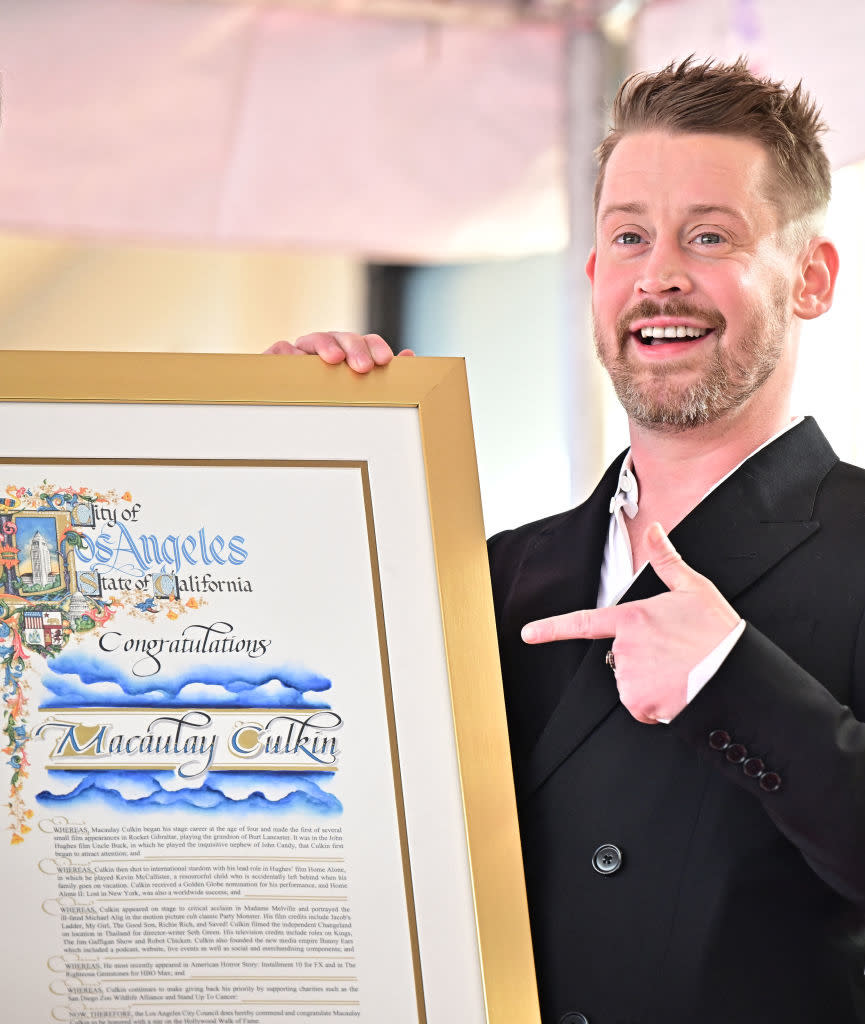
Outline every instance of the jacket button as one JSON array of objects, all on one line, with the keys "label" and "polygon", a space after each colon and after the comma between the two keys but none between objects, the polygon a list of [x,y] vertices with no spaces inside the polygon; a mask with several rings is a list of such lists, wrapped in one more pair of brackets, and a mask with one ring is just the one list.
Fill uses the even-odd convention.
[{"label": "jacket button", "polygon": [[742,769],[745,775],[749,778],[758,778],[766,772],[766,767],[763,761],[758,757],[749,757],[742,765]]},{"label": "jacket button", "polygon": [[[613,844],[603,844],[597,848],[592,857],[592,866],[598,872],[604,875],[609,875],[618,871],[622,867],[623,857],[621,850]],[[575,1018],[575,1024],[579,1024],[579,1020],[584,1019],[582,1014],[577,1014]]]},{"label": "jacket button", "polygon": [[708,741],[710,748],[716,751],[723,751],[730,745],[731,737],[729,733],[722,729],[718,729],[713,731],[709,734]]},{"label": "jacket button", "polygon": [[733,743],[727,747],[725,756],[727,761],[733,764],[742,764],[748,756],[748,750],[742,743]]},{"label": "jacket button", "polygon": [[569,1011],[561,1016],[559,1024],[590,1024],[589,1019],[583,1014],[579,1012]]},{"label": "jacket button", "polygon": [[780,789],[782,780],[780,775],[777,772],[769,771],[760,776],[759,784],[762,789],[767,792],[774,792]]}]

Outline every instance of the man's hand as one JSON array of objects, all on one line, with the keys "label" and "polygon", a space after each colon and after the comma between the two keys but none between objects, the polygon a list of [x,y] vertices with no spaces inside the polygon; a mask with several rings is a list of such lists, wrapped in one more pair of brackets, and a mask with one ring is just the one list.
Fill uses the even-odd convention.
[{"label": "man's hand", "polygon": [[580,638],[614,638],[615,677],[622,703],[638,721],[649,724],[661,719],[670,720],[686,706],[688,674],[738,625],[739,616],[710,581],[689,567],[676,552],[659,523],[652,523],[646,534],[649,562],[670,592],[647,599],[599,609],[578,611],[528,623],[522,630],[522,639],[528,643],[544,643],[557,640]]},{"label": "man's hand", "polygon": [[[317,355],[327,363],[335,364],[346,361],[350,368],[359,373],[367,373],[377,366],[387,365],[394,357],[394,353],[386,341],[376,333],[363,335],[347,332],[319,332],[299,337],[293,344],[286,341],[279,341],[266,350],[266,354],[307,355]],[[399,352],[399,356],[411,356],[415,354],[409,350]]]}]

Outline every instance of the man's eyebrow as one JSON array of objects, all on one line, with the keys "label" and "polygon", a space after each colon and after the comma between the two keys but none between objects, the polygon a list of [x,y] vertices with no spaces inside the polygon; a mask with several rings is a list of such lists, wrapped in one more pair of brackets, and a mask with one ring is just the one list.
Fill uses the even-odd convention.
[{"label": "man's eyebrow", "polygon": [[603,220],[612,215],[617,214],[630,214],[638,216],[645,214],[647,208],[645,203],[634,201],[625,203],[617,203],[606,207],[602,209],[599,216],[599,220]]},{"label": "man's eyebrow", "polygon": [[690,214],[707,215],[719,213],[733,217],[739,220],[746,220],[744,214],[739,210],[733,207],[721,204],[694,204],[687,209]]},{"label": "man's eyebrow", "polygon": [[[637,201],[612,204],[602,209],[598,219],[602,221],[613,215],[626,215],[643,216],[647,211],[647,204]],[[731,206],[715,203],[707,203],[703,204],[694,204],[688,207],[686,212],[691,215],[700,215],[723,214],[741,220],[746,219],[741,211]]]}]

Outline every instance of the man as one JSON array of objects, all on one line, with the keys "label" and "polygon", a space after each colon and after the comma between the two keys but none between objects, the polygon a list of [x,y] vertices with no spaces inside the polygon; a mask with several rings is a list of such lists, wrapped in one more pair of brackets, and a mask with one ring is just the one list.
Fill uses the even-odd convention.
[{"label": "man", "polygon": [[[800,325],[829,309],[838,265],[836,250],[819,232],[831,188],[818,113],[803,91],[753,77],[742,62],[728,66],[687,62],[626,81],[614,104],[612,130],[599,149],[595,246],[589,258],[596,349],[629,416],[631,449],[609,468],[593,495],[579,508],[492,538],[490,556],[543,1019],[546,1024],[848,1024],[865,1018],[865,472],[840,463],[812,420],[791,420],[789,404]],[[306,350],[365,372],[393,355],[377,335],[311,335],[273,351]]]}]

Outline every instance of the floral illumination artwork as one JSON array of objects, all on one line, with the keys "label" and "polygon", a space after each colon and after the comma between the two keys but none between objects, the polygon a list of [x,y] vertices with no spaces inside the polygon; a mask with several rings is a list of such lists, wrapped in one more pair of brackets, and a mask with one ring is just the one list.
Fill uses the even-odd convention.
[{"label": "floral illumination artwork", "polygon": [[97,493],[71,487],[56,488],[44,480],[41,487],[34,489],[9,485],[0,501],[0,662],[3,684],[3,752],[9,772],[8,804],[12,844],[21,843],[29,831],[33,810],[27,807],[23,789],[28,776],[28,715],[35,662],[56,657],[74,638],[103,629],[122,606],[133,616],[177,618],[189,608],[198,608],[202,599],[191,598],[185,606],[174,594],[165,602],[130,591],[104,596],[98,574],[85,568],[89,545],[84,529],[94,526],[102,509],[123,507],[132,503],[132,494]]}]

